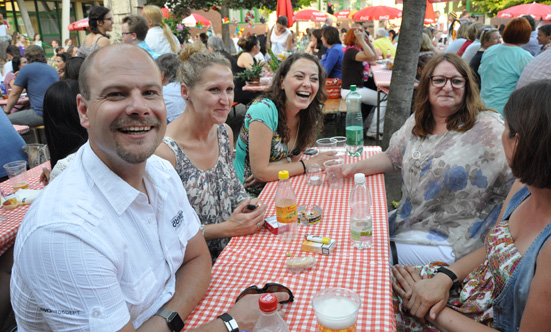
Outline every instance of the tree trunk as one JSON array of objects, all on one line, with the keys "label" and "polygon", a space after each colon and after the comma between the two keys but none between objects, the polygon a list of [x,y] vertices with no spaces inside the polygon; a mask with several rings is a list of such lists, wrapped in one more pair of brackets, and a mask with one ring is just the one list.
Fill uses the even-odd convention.
[{"label": "tree trunk", "polygon": [[[384,135],[382,145],[384,151],[387,148],[392,134],[398,130],[405,122],[411,113],[415,79],[421,41],[426,5],[426,0],[404,0],[402,21],[399,36],[399,41],[393,71],[385,119]],[[385,176],[387,199],[389,206],[393,200],[399,201],[401,194],[401,182],[400,173],[395,176]]]},{"label": "tree trunk", "polygon": [[[229,29],[230,25],[228,24],[222,24],[222,37],[225,47],[228,52],[230,52],[231,46],[230,48],[230,43],[233,42],[230,38],[230,34]],[[220,8],[220,12],[222,20],[225,17],[229,17],[229,6],[227,5],[222,5]]]}]

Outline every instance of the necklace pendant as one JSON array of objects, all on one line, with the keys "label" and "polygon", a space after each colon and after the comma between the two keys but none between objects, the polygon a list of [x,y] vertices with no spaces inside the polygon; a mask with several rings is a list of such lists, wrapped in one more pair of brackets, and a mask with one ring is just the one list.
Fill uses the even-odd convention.
[{"label": "necklace pendant", "polygon": [[420,151],[416,150],[412,152],[412,158],[416,160],[419,160],[421,156],[421,155]]}]

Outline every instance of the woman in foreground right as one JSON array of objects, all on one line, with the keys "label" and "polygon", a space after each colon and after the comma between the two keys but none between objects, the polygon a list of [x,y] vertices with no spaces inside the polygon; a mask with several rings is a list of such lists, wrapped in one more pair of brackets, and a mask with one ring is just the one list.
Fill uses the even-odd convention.
[{"label": "woman in foreground right", "polygon": [[[543,80],[531,84],[513,92],[504,109],[506,124],[502,137],[502,142],[508,162],[517,180],[507,197],[501,219],[486,237],[485,246],[460,260],[443,271],[437,262],[418,267],[409,267],[394,266],[393,271],[393,289],[400,298],[394,298],[398,330],[431,331],[438,329],[442,331],[489,331],[488,327],[506,331],[551,331],[551,312],[549,308],[551,304],[551,241],[551,204],[551,123],[551,80]],[[431,325],[423,326],[412,317],[417,317],[423,324],[426,319]]]}]

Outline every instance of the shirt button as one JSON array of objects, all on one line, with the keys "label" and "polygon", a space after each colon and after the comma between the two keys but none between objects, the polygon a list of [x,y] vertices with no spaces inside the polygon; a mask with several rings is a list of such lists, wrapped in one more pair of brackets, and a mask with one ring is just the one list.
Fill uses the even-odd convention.
[{"label": "shirt button", "polygon": [[98,318],[102,316],[102,312],[101,308],[97,307],[94,307],[91,312],[91,316],[94,318]]}]

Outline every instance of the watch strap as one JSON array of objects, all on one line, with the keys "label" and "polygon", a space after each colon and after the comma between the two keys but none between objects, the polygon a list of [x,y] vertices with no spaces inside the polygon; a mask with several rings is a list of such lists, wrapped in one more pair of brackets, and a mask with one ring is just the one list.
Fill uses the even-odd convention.
[{"label": "watch strap", "polygon": [[162,307],[154,314],[163,317],[167,322],[167,324],[171,330],[172,331],[174,331],[179,332],[183,330],[184,326],[184,324],[178,313],[169,309]]},{"label": "watch strap", "polygon": [[460,287],[459,280],[457,276],[454,272],[449,269],[445,267],[440,267],[436,270],[438,274],[439,273],[442,273],[447,275],[452,281],[453,285],[452,284],[452,289],[455,289]]},{"label": "watch strap", "polygon": [[232,316],[227,313],[223,313],[223,314],[218,316],[224,323],[228,331],[229,332],[238,332],[240,331],[238,325],[236,321]]}]

